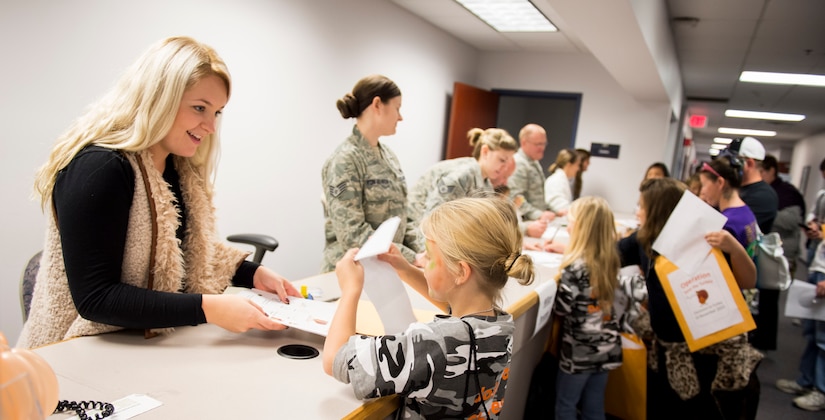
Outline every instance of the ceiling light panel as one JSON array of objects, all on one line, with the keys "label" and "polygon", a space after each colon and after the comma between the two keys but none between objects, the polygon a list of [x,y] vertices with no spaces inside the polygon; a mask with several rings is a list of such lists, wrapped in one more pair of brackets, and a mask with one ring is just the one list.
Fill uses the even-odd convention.
[{"label": "ceiling light panel", "polygon": [[777,135],[776,131],[759,130],[747,129],[742,129],[721,127],[718,130],[719,133],[726,134],[752,136],[759,136],[772,137]]},{"label": "ceiling light panel", "polygon": [[713,140],[714,144],[715,143],[726,145],[732,143],[733,138],[715,137]]},{"label": "ceiling light panel", "polygon": [[460,4],[496,30],[500,32],[554,32],[558,30],[529,0],[454,0]]},{"label": "ceiling light panel", "polygon": [[798,122],[804,120],[806,116],[799,114],[776,113],[770,112],[747,111],[741,110],[725,110],[725,116],[727,117],[742,118],[757,119]]},{"label": "ceiling light panel", "polygon": [[825,87],[825,75],[802,74],[786,73],[760,72],[752,71],[743,71],[740,76],[739,80],[743,82],[747,82],[773,84],[803,85]]}]

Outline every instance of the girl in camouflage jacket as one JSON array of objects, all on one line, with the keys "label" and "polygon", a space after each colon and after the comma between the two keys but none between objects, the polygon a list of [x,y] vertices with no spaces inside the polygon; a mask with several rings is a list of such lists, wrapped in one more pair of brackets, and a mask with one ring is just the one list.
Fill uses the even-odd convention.
[{"label": "girl in camouflage jacket", "polygon": [[568,213],[568,230],[570,234],[570,243],[566,250],[560,267],[559,282],[554,311],[558,315],[563,316],[561,336],[562,340],[556,388],[557,392],[555,418],[560,420],[577,418],[576,407],[581,399],[582,420],[604,419],[604,396],[607,383],[608,371],[619,367],[623,361],[618,319],[612,306],[618,283],[620,260],[615,240],[616,231],[612,212],[604,199],[597,197],[583,197],[573,202]]},{"label": "girl in camouflage jacket", "polygon": [[446,312],[428,323],[412,323],[404,333],[376,337],[355,335],[356,311],[364,280],[363,266],[353,260],[356,249],[348,251],[335,267],[342,294],[324,346],[324,370],[342,382],[351,383],[357,398],[368,398],[397,394],[405,399],[399,418],[498,418],[502,405],[512,349],[513,317],[499,308],[500,292],[510,276],[519,279],[522,284],[530,284],[534,275],[531,257],[520,254],[522,239],[515,210],[509,202],[493,198],[462,198],[442,204],[426,215],[421,227],[426,239],[427,264],[423,271],[409,264],[394,244],[380,259],[391,264],[405,282]]}]

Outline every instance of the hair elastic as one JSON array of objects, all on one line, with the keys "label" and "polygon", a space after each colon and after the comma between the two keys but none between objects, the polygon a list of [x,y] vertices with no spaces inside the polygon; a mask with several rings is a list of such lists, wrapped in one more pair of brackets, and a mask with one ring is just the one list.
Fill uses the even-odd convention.
[{"label": "hair elastic", "polygon": [[506,270],[508,273],[513,266],[517,259],[521,256],[520,252],[515,252],[516,256]]}]

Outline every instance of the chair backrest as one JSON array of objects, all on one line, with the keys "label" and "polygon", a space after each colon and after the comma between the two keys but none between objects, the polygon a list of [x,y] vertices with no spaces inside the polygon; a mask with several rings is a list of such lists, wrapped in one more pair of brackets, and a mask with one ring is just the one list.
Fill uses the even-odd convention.
[{"label": "chair backrest", "polygon": [[40,265],[42,251],[39,251],[30,258],[21,277],[20,290],[20,302],[24,322],[27,320],[30,309],[36,278]]},{"label": "chair backrest", "polygon": [[227,237],[227,240],[231,242],[244,243],[254,246],[255,252],[252,261],[259,264],[261,263],[264,256],[267,251],[274,251],[279,246],[279,242],[274,237],[263,234],[235,234]]}]

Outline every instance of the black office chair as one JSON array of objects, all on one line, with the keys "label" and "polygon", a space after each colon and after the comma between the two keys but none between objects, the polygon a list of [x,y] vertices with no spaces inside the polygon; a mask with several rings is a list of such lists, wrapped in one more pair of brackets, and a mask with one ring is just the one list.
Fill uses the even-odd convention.
[{"label": "black office chair", "polygon": [[252,260],[254,262],[260,264],[264,256],[267,251],[274,251],[279,246],[279,242],[272,236],[261,234],[235,234],[227,237],[227,240],[231,242],[242,243],[254,246],[255,250]]}]

